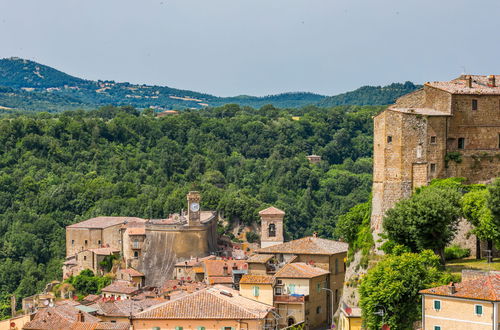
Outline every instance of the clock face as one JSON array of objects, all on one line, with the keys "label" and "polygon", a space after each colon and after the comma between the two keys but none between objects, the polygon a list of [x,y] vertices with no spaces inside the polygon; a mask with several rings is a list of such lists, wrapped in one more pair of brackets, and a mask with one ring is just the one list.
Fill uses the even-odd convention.
[{"label": "clock face", "polygon": [[199,212],[200,206],[198,203],[194,202],[190,204],[190,210],[193,212],[197,212],[198,210]]}]

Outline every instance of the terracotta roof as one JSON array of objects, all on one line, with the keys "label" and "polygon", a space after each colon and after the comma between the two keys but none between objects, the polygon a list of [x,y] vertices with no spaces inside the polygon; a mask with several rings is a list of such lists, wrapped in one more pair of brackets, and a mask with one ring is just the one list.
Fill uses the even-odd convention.
[{"label": "terracotta roof", "polygon": [[242,284],[273,284],[274,280],[273,276],[263,275],[243,275],[239,283]]},{"label": "terracotta roof", "polygon": [[274,207],[270,207],[260,211],[259,214],[260,215],[285,215],[285,212],[277,208]]},{"label": "terracotta roof", "polygon": [[141,218],[131,217],[108,217],[103,216],[99,217],[92,218],[66,227],[69,228],[105,228],[116,225],[125,223],[126,222],[145,222],[146,220]]},{"label": "terracotta roof", "polygon": [[427,294],[463,298],[493,301],[500,301],[500,275],[496,274],[492,275],[484,276],[454,284],[455,288],[455,292],[451,294],[450,285],[446,285],[423,290],[420,291],[421,294]]},{"label": "terracotta roof", "polygon": [[100,301],[90,306],[97,309],[97,315],[106,316],[117,316],[115,317],[124,316],[130,316],[131,313],[136,313],[140,312],[149,307],[163,303],[166,300],[162,299],[152,299],[150,298],[137,301],[135,300],[122,300]]},{"label": "terracotta roof", "polygon": [[125,269],[120,269],[119,271],[120,273],[124,273],[128,274],[133,277],[145,276],[144,275],[144,274],[132,268],[127,268]]},{"label": "terracotta roof", "polygon": [[319,267],[312,266],[308,264],[304,263],[288,263],[275,274],[275,278],[312,278],[324,275],[331,273]]},{"label": "terracotta roof", "polygon": [[213,276],[208,278],[208,281],[210,285],[219,284],[232,284],[233,282],[233,277],[231,276]]},{"label": "terracotta roof", "polygon": [[275,256],[272,254],[253,254],[247,261],[247,263],[262,263],[262,264],[267,262]]},{"label": "terracotta roof", "polygon": [[168,280],[166,281],[165,281],[160,290],[160,292],[164,293],[168,292],[179,291],[194,292],[204,288],[206,288],[207,284],[203,282],[192,282],[188,281],[172,280]]},{"label": "terracotta roof", "polygon": [[101,297],[100,295],[90,294],[83,298],[84,303],[85,302],[94,302],[102,298]]},{"label": "terracotta roof", "polygon": [[190,267],[198,265],[202,262],[206,260],[215,260],[216,258],[216,256],[212,255],[201,258],[192,258],[188,260],[178,262],[174,265],[179,267],[181,266],[185,266]]},{"label": "terracotta roof", "polygon": [[118,281],[115,281],[111,284],[103,288],[102,291],[103,292],[126,294],[130,294],[135,292],[139,290],[137,287],[130,283],[131,282],[116,280]]},{"label": "terracotta roof", "polygon": [[133,227],[131,228],[127,228],[127,229],[126,233],[130,236],[137,235],[145,235],[146,233],[145,227]]},{"label": "terracotta roof", "polygon": [[39,309],[32,320],[24,325],[23,329],[48,329],[63,330],[70,329],[77,320],[77,314],[82,312],[85,322],[95,323],[100,321],[99,319],[85,312],[80,311],[73,306],[68,304],[65,304],[60,306]]},{"label": "terracotta roof", "polygon": [[500,95],[500,76],[495,74],[496,87],[492,87],[488,86],[488,76],[480,75],[470,75],[472,78],[472,87],[467,87],[466,82],[465,76],[462,76],[456,79],[449,81],[429,82],[425,83],[425,85],[440,89],[448,92],[454,94],[484,95]]},{"label": "terracotta roof", "polygon": [[271,246],[257,250],[258,253],[273,253],[296,254],[328,255],[331,255],[339,253],[347,252],[348,247],[347,243],[331,240],[329,240],[311,236],[272,246]]},{"label": "terracotta roof", "polygon": [[218,320],[222,319],[227,320],[240,320],[261,319],[265,318],[274,307],[240,296],[238,291],[221,286],[214,286],[179,298],[175,300],[166,302],[160,305],[149,308],[141,313],[135,314],[134,319],[211,319]]},{"label": "terracotta roof", "polygon": [[[202,263],[204,263],[204,267],[207,277],[216,276],[228,276],[232,275],[232,268],[235,267],[239,270],[248,269],[246,260],[206,260]],[[227,267],[227,275],[224,274],[224,267]]]},{"label": "terracotta roof", "polygon": [[127,322],[118,322],[114,323],[110,322],[100,322],[96,323],[84,322],[75,322],[71,328],[69,329],[72,330],[129,330],[130,326]]},{"label": "terracotta roof", "polygon": [[419,115],[432,116],[451,116],[451,114],[430,108],[407,108],[395,106],[391,106],[387,108],[387,109],[391,111],[399,112],[403,113]]}]

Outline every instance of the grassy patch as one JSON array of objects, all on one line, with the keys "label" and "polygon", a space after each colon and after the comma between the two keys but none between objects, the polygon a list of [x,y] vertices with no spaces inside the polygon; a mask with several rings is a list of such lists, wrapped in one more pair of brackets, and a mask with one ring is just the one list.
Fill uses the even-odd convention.
[{"label": "grassy patch", "polygon": [[470,269],[488,271],[494,270],[496,271],[500,271],[500,259],[494,259],[494,262],[488,264],[485,259],[474,259],[468,258],[466,259],[459,259],[448,261],[445,266],[447,270],[453,274],[457,275],[461,275],[461,271],[464,269]]}]

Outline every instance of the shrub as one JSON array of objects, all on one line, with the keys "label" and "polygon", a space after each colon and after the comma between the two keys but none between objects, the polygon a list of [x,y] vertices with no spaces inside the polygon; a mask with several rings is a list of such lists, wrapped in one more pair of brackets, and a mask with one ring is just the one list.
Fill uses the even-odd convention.
[{"label": "shrub", "polygon": [[459,259],[463,258],[471,256],[470,255],[470,249],[466,248],[463,248],[456,244],[445,248],[445,259],[448,260]]},{"label": "shrub", "polygon": [[251,243],[255,243],[259,241],[260,240],[260,236],[255,232],[251,231],[247,232],[245,233],[247,234],[245,234],[247,242]]}]

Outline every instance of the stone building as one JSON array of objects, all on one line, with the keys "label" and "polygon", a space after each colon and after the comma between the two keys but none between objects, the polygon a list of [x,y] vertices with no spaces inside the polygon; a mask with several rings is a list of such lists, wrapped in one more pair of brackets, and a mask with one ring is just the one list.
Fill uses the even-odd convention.
[{"label": "stone building", "polygon": [[274,207],[270,207],[260,211],[259,214],[261,218],[261,248],[263,248],[283,243],[284,242],[283,223],[283,219],[285,215],[285,212],[281,210]]},{"label": "stone building", "polygon": [[451,81],[441,82],[428,82],[419,90],[399,98],[395,104],[390,106],[374,118],[374,160],[372,212],[371,223],[375,236],[382,232],[382,220],[386,211],[394,206],[397,201],[409,197],[415,188],[428,184],[433,178],[464,177],[470,183],[478,183],[488,181],[500,174],[500,88],[497,83],[500,76],[491,76],[466,75]]},{"label": "stone building", "polygon": [[201,198],[199,192],[190,192],[187,196],[188,213],[173,214],[165,219],[144,219],[133,217],[98,217],[68,226],[66,230],[66,260],[63,267],[64,278],[77,273],[84,269],[91,269],[96,273],[100,273],[99,263],[105,255],[116,254],[120,255],[127,268],[132,268],[144,274],[145,278],[144,284],[151,286],[160,286],[165,279],[171,278],[176,263],[194,257],[204,257],[217,250],[217,216],[215,211],[203,211],[200,206]]}]

